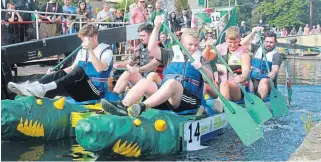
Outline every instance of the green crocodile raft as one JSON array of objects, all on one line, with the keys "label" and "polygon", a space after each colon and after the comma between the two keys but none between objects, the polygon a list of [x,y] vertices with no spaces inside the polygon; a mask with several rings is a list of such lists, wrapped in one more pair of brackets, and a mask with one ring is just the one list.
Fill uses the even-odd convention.
[{"label": "green crocodile raft", "polygon": [[76,137],[77,142],[86,150],[105,154],[116,154],[128,157],[153,156],[170,154],[182,151],[197,150],[205,147],[201,145],[201,140],[206,140],[206,134],[212,136],[215,131],[228,125],[224,114],[211,116],[203,115],[199,116],[193,115],[177,115],[173,112],[150,109],[143,113],[139,118],[110,115],[111,114],[99,114],[94,110],[101,110],[100,105],[88,105],[86,106],[67,103],[64,97],[59,99],[51,99],[45,98],[41,99],[37,99],[33,97],[23,97],[19,96],[14,100],[1,100],[2,125],[1,129],[2,141],[31,141],[35,140],[40,141],[55,140]]}]

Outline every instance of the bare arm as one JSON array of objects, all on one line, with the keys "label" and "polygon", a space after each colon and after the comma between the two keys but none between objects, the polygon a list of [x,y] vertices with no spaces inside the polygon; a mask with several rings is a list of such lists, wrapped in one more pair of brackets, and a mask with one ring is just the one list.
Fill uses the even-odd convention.
[{"label": "bare arm", "polygon": [[217,58],[217,55],[214,50],[211,50],[211,47],[207,47],[203,50],[202,55],[207,61],[211,61]]},{"label": "bare arm", "polygon": [[61,16],[58,16],[55,21],[58,22],[62,21],[61,20]]},{"label": "bare arm", "polygon": [[161,60],[161,52],[160,48],[157,44],[158,40],[158,36],[161,25],[163,21],[163,18],[160,16],[156,16],[155,21],[155,25],[150,37],[148,45],[148,49],[150,53],[150,57],[154,57],[159,60]]},{"label": "bare arm", "polygon": [[12,11],[11,18],[8,19],[9,22],[14,22],[14,17],[15,13],[13,12]]},{"label": "bare arm", "polygon": [[279,65],[272,65],[271,73],[272,72],[276,74],[278,73],[279,69]]},{"label": "bare arm", "polygon": [[263,32],[264,28],[262,27],[255,27],[253,28],[251,33],[241,40],[240,44],[244,47],[248,49],[249,51],[253,50],[251,48],[251,44],[250,42],[256,34],[258,32]]},{"label": "bare arm", "polygon": [[279,72],[279,68],[281,64],[282,60],[281,58],[281,54],[277,53],[277,54],[273,56],[272,66],[271,71],[268,76],[272,79],[274,79],[278,73]]},{"label": "bare arm", "polygon": [[18,22],[23,22],[23,20],[19,13],[17,12],[16,14],[18,18]]},{"label": "bare arm", "polygon": [[[63,69],[66,73],[70,73],[78,64],[78,61],[74,61],[74,63],[70,66],[64,69]],[[76,60],[77,60],[77,59],[76,58]]]},{"label": "bare arm", "polygon": [[141,67],[139,67],[139,71],[140,73],[143,72],[149,72],[153,71],[160,65],[162,64],[160,63],[155,57],[152,61],[145,65]]},{"label": "bare arm", "polygon": [[105,70],[109,65],[106,64],[108,63],[103,62],[96,57],[92,49],[88,49],[88,54],[91,61],[97,72],[100,72]]},{"label": "bare arm", "polygon": [[160,48],[157,44],[158,39],[158,35],[160,28],[160,26],[157,26],[155,25],[150,37],[150,39],[148,45],[148,49],[150,53],[150,56],[153,57],[157,58],[157,59],[161,60],[161,52]]},{"label": "bare arm", "polygon": [[131,11],[130,20],[131,25],[132,24],[136,23],[134,21],[137,11],[136,13],[136,8],[132,10],[134,11],[132,13]]},{"label": "bare arm", "polygon": [[116,67],[119,68],[126,68],[126,65],[130,64],[128,65],[133,66],[136,64],[136,61],[134,61],[130,59],[125,61],[119,63],[118,62]]},{"label": "bare arm", "polygon": [[244,47],[250,51],[251,51],[251,45],[250,41],[252,40],[256,33],[257,32],[253,32],[253,30],[251,33],[246,36],[246,37],[241,40],[240,44]]}]

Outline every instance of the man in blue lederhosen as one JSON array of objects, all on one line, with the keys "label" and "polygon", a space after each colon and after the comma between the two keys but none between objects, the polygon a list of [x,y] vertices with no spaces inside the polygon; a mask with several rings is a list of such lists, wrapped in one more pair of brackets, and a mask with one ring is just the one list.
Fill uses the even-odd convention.
[{"label": "man in blue lederhosen", "polygon": [[98,42],[98,29],[92,24],[87,24],[79,31],[78,35],[83,41],[82,45],[83,47],[78,53],[74,62],[70,67],[53,72],[50,68],[47,73],[48,75],[38,81],[31,83],[27,82],[20,84],[18,84],[11,82],[8,85],[9,90],[19,95],[32,96],[43,98],[44,96],[49,97],[67,95],[71,97],[76,101],[81,102],[79,101],[96,100],[106,95],[107,85],[108,78],[112,69],[112,53],[110,45]]}]

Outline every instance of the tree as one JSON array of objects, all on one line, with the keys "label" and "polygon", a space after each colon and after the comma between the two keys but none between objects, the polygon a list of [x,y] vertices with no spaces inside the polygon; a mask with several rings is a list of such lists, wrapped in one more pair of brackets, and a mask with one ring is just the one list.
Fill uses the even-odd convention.
[{"label": "tree", "polygon": [[[245,21],[247,25],[248,24],[252,24],[251,20],[252,14],[251,16],[251,12],[254,8],[256,6],[252,4],[254,4],[254,0],[230,0],[230,3],[233,7],[236,3],[237,15],[237,19],[239,24],[241,21]],[[218,7],[229,6],[229,0],[221,1],[223,0],[209,0],[209,7],[213,8],[214,7]]]},{"label": "tree", "polygon": [[[116,9],[120,9],[124,11],[125,11],[126,1],[126,0],[121,0],[123,1],[119,1],[121,2],[116,5]],[[126,12],[129,12],[129,7],[133,2],[134,4],[134,0],[127,0],[127,2]]]},{"label": "tree", "polygon": [[181,13],[184,8],[190,9],[188,8],[190,8],[188,2],[188,0],[175,0],[175,5],[176,11],[177,13]]},{"label": "tree", "polygon": [[258,12],[262,14],[270,25],[274,25],[278,27],[287,27],[295,25],[296,26],[306,24],[308,21],[309,15],[308,10],[305,9],[309,7],[309,0],[269,0],[271,1],[267,1],[261,2],[257,9],[258,9]]},{"label": "tree", "polygon": [[321,0],[319,0],[315,2],[315,9],[316,9],[314,13],[315,13],[315,20],[314,18],[315,22],[313,23],[318,24],[320,24],[321,22]]}]

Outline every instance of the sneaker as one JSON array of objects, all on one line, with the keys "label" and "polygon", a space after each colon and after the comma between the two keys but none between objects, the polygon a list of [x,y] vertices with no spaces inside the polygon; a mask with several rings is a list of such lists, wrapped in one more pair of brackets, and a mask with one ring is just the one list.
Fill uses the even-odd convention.
[{"label": "sneaker", "polygon": [[114,102],[110,102],[105,99],[102,99],[101,102],[102,108],[109,113],[113,115],[124,116],[128,116],[127,108],[123,105],[121,101]]},{"label": "sneaker", "polygon": [[140,104],[135,104],[131,106],[132,107],[128,109],[128,113],[132,116],[137,117],[141,115],[144,110],[145,112],[146,106],[146,105],[142,103],[138,103]]},{"label": "sneaker", "polygon": [[213,109],[216,113],[220,113],[224,112],[224,105],[221,100],[217,99],[214,99],[213,104]]},{"label": "sneaker", "polygon": [[43,85],[44,84],[40,84],[38,85],[33,87],[29,87],[28,86],[27,91],[33,95],[34,96],[40,98],[44,98],[44,97],[46,93],[46,91]]},{"label": "sneaker", "polygon": [[27,91],[27,89],[30,83],[31,82],[27,81],[26,82],[19,84],[11,82],[8,83],[8,87],[9,91],[10,91],[18,95],[27,96],[32,96],[32,94]]}]

